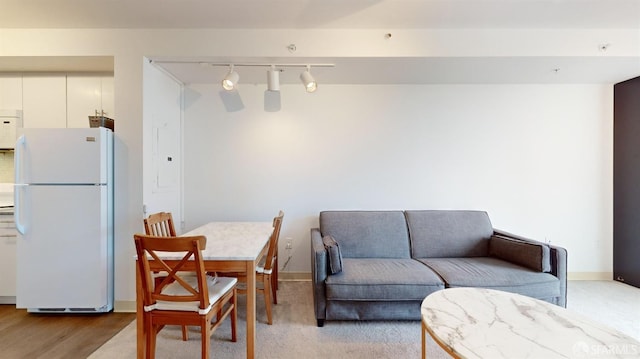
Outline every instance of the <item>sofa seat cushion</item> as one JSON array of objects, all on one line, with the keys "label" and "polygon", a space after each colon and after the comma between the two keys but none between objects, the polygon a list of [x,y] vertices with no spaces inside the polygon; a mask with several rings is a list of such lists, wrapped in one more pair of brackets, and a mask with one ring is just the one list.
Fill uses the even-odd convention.
[{"label": "sofa seat cushion", "polygon": [[550,273],[543,273],[492,257],[467,257],[465,258],[423,258],[419,260],[437,272],[446,284],[446,288],[463,287],[477,287],[488,288],[516,293],[540,299],[548,299],[560,296],[560,281]]},{"label": "sofa seat cushion", "polygon": [[343,269],[341,273],[333,275],[329,275],[325,281],[326,287],[326,299],[331,300],[360,301],[386,301],[409,300],[422,300],[429,294],[444,287],[444,283],[437,274],[423,264],[412,259],[374,258],[342,258]]}]

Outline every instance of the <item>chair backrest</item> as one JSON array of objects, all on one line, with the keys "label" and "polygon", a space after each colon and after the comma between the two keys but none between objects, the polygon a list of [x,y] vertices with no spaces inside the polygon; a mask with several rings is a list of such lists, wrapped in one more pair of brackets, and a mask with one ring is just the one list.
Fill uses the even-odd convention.
[{"label": "chair backrest", "polygon": [[265,272],[271,270],[274,264],[275,260],[275,256],[277,251],[278,245],[279,236],[284,214],[280,209],[278,216],[274,217],[273,222],[273,228],[274,228],[269,241],[269,247],[266,258],[264,268]]},{"label": "chair backrest", "polygon": [[[145,309],[154,307],[158,301],[183,303],[188,302],[197,302],[200,310],[208,310],[210,306],[206,276],[201,251],[206,245],[206,236],[164,237],[135,234],[134,238],[143,291],[143,301]],[[154,277],[150,268],[150,260],[161,266],[161,270],[169,273],[158,282],[154,282]],[[188,283],[177,274],[182,271],[196,272],[198,281],[193,285]],[[183,257],[179,260],[163,260],[157,252],[178,252],[176,257]],[[168,293],[163,291],[168,284],[178,288],[172,290]]]},{"label": "chair backrest", "polygon": [[145,233],[148,235],[163,237],[176,237],[176,232],[171,212],[158,212],[160,213],[151,214],[148,218],[144,219],[144,225]]}]

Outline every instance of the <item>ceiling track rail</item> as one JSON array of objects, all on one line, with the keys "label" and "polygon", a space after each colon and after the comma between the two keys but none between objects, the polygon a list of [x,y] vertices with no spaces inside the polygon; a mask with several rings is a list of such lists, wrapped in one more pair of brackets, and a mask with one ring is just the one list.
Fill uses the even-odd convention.
[{"label": "ceiling track rail", "polygon": [[156,60],[150,59],[149,61],[152,63],[163,64],[198,64],[204,67],[208,66],[215,67],[229,67],[231,64],[235,67],[276,67],[280,68],[293,67],[299,68],[318,67],[335,67],[336,65],[332,63],[274,63],[258,62],[254,63],[246,62],[217,62],[195,61],[170,61]]}]

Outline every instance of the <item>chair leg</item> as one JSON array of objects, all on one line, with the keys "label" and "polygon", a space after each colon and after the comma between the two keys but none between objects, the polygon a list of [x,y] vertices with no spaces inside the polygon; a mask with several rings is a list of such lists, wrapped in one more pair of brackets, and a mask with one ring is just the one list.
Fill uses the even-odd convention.
[{"label": "chair leg", "polygon": [[[279,283],[278,279],[279,273],[278,269],[279,267],[278,261],[278,257],[276,254],[275,260],[274,269],[273,267],[275,283],[274,290],[274,294],[276,290],[279,289]],[[275,304],[277,304],[276,302]],[[274,297],[275,299],[275,296]]]},{"label": "chair leg", "polygon": [[267,314],[267,321],[269,325],[272,325],[272,321],[271,298],[271,276],[269,275],[264,275],[263,278],[263,291],[265,303],[265,306]]},{"label": "chair leg", "polygon": [[184,325],[182,327],[182,337],[183,341],[187,341],[188,340],[188,336],[187,327],[188,326]]},{"label": "chair leg", "polygon": [[277,271],[276,273],[275,271],[276,275],[271,277],[270,280],[272,289],[273,301],[274,304],[277,304],[277,292],[278,288]]},{"label": "chair leg", "polygon": [[147,334],[146,339],[146,359],[154,359],[155,357],[156,337],[157,333],[157,329],[154,327],[150,318],[145,318],[145,325]]},{"label": "chair leg", "polygon": [[237,326],[237,291],[234,287],[233,292],[232,305],[233,307],[231,313],[231,324],[232,342],[236,342],[237,340],[237,334],[236,330]]},{"label": "chair leg", "polygon": [[208,316],[203,316],[200,323],[201,327],[201,339],[202,355],[202,359],[209,359],[210,357],[211,326],[209,320]]}]

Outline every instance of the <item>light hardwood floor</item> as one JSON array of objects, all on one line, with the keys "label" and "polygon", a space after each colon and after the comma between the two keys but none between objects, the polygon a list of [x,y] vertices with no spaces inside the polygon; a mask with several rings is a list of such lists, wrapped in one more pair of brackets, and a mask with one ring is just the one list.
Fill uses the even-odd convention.
[{"label": "light hardwood floor", "polygon": [[52,359],[56,358],[75,359],[85,358],[106,342],[132,321],[135,320],[135,313],[76,314],[45,314],[27,313],[26,310],[16,309],[14,305],[0,305],[0,357],[4,359],[41,358]]}]

